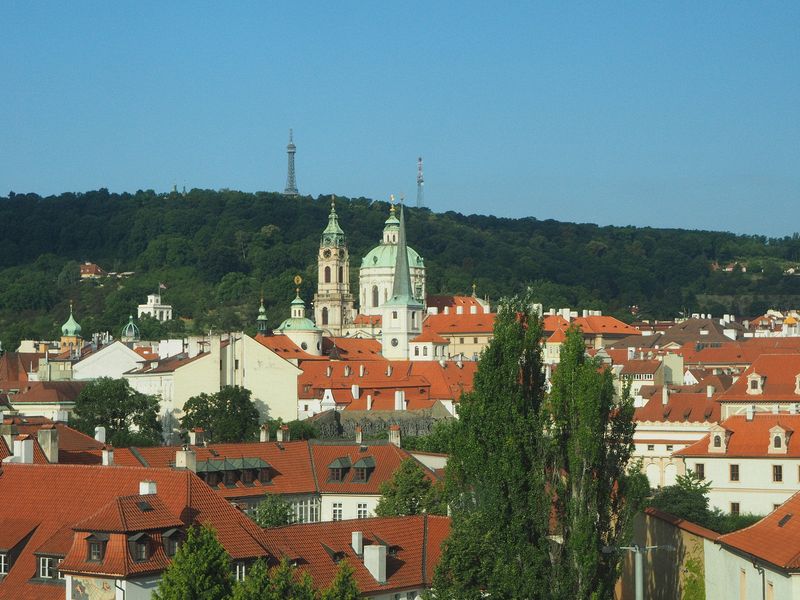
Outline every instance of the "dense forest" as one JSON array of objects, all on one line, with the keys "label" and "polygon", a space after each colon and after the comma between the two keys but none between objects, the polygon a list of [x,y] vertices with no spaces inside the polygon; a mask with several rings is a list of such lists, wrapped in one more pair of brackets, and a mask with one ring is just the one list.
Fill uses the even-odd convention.
[{"label": "dense forest", "polygon": [[[213,329],[252,328],[260,294],[264,295],[271,324],[286,318],[296,273],[304,277],[301,293],[309,304],[316,284],[316,254],[329,209],[330,197],[287,197],[275,193],[199,190],[158,194],[152,191],[118,194],[104,190],[48,197],[11,193],[0,200],[0,338],[5,349],[13,349],[22,338],[56,338],[72,301],[85,335],[104,330],[116,335],[139,304],[162,283],[168,287],[162,294],[180,318],[166,325],[147,319],[140,324],[147,338]],[[512,219],[410,208],[407,212],[408,241],[426,260],[428,293],[470,293],[474,281],[480,295],[494,299],[531,287],[545,307],[598,308],[622,318],[668,318],[685,311],[754,315],[771,306],[800,306],[800,277],[784,273],[800,261],[800,237],[773,239],[720,232],[626,227],[603,227],[530,218]],[[351,285],[355,292],[361,256],[379,242],[389,204],[362,198],[339,198],[336,206],[351,249]],[[134,271],[130,278],[80,282],[79,263],[91,260],[108,272]],[[747,273],[712,268],[735,261],[747,265]]]}]

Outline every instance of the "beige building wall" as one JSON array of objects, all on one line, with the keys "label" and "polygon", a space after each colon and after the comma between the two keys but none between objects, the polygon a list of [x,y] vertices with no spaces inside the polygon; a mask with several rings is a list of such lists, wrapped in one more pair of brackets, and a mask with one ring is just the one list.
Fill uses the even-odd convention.
[{"label": "beige building wall", "polygon": [[262,422],[268,417],[274,419],[281,418],[285,421],[298,419],[298,378],[302,371],[290,362],[282,358],[249,336],[245,335],[237,343],[239,351],[239,364],[242,369],[242,385],[252,391],[252,398],[259,410]]}]

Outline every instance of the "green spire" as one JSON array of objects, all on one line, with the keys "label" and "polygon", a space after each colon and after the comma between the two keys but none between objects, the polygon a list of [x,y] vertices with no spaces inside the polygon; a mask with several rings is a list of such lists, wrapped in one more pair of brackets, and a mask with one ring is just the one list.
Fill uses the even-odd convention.
[{"label": "green spire", "polygon": [[327,245],[340,246],[344,244],[345,238],[344,233],[338,222],[338,216],[335,207],[335,196],[332,196],[331,203],[331,210],[329,216],[328,223],[322,235],[322,244]]},{"label": "green spire", "polygon": [[123,340],[136,341],[140,340],[140,331],[138,327],[134,322],[134,317],[131,315],[129,315],[129,321],[124,327],[122,331],[122,336]]},{"label": "green spire", "polygon": [[258,315],[256,321],[257,331],[263,334],[268,331],[268,321],[264,304],[263,294],[260,300],[260,305],[258,311]]},{"label": "green spire", "polygon": [[73,313],[73,305],[70,301],[70,314],[68,319],[62,326],[62,335],[66,337],[79,337],[81,333],[81,327],[74,318]]},{"label": "green spire", "polygon": [[401,205],[400,210],[398,239],[397,244],[397,250],[395,263],[392,296],[387,304],[406,305],[419,305],[418,301],[414,297],[411,280],[405,231],[404,214],[403,206]]}]

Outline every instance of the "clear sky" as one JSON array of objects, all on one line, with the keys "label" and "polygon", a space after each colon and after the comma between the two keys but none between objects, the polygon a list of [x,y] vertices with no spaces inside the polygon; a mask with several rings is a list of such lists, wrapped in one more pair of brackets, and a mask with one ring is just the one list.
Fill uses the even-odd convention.
[{"label": "clear sky", "polygon": [[800,230],[800,2],[443,2],[88,2],[38,2],[3,0],[0,6],[0,190],[46,194],[106,187],[113,191],[190,187],[283,191],[286,178],[286,145],[289,126],[295,131],[298,188],[302,194],[338,194],[386,199],[391,192],[414,203],[417,155],[425,159],[426,205],[434,209],[600,223],[719,229],[781,236]]}]

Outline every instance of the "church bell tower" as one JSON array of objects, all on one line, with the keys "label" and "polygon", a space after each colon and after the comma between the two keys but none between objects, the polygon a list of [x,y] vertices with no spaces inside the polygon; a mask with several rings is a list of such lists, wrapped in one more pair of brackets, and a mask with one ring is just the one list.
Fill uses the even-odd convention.
[{"label": "church bell tower", "polygon": [[339,225],[335,205],[335,198],[332,197],[328,224],[322,234],[318,258],[318,287],[314,299],[314,313],[316,326],[335,335],[341,335],[343,327],[352,322],[354,315],[354,298],[350,292],[349,273],[349,255],[344,233]]}]

